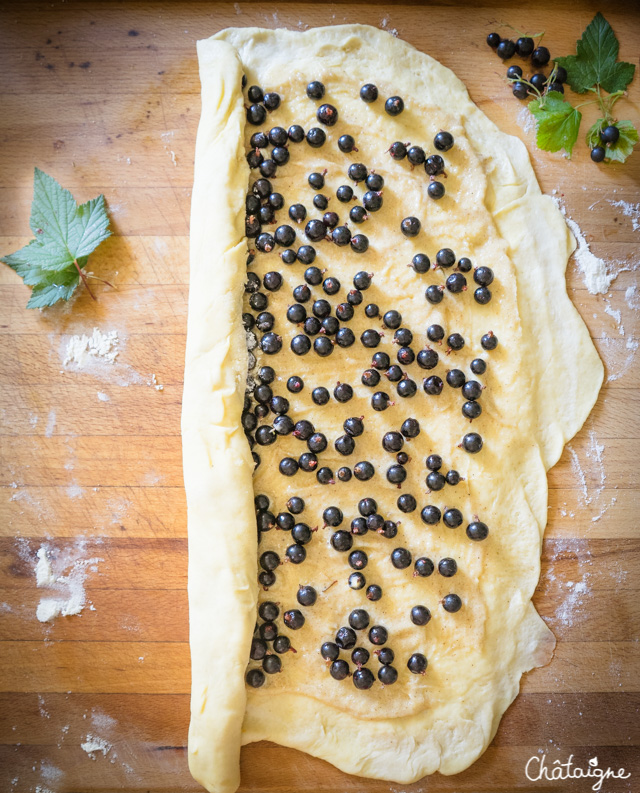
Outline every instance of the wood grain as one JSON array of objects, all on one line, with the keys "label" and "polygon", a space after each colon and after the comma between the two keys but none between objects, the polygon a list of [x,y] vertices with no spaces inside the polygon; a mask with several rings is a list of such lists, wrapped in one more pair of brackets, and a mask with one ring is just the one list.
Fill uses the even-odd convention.
[{"label": "wood grain", "polygon": [[[490,748],[468,771],[453,777],[436,776],[411,786],[359,780],[305,754],[265,742],[243,748],[241,790],[245,793],[467,792],[586,791],[584,781],[528,782],[523,771],[528,758],[545,752],[549,764],[573,754],[578,765],[597,755],[601,767],[627,767],[633,777],[611,783],[610,793],[637,790],[640,777],[640,599],[640,560],[638,466],[640,368],[632,349],[640,331],[632,290],[637,285],[638,231],[617,202],[640,203],[640,153],[622,167],[593,166],[580,140],[573,160],[538,151],[518,122],[519,107],[501,78],[502,67],[483,42],[487,32],[503,23],[546,32],[545,41],[554,55],[568,53],[597,8],[593,3],[540,0],[536,5],[500,7],[490,0],[467,3],[292,3],[30,2],[5,2],[0,10],[4,81],[0,89],[0,254],[26,243],[34,164],[53,174],[82,201],[104,191],[116,232],[91,260],[94,271],[117,285],[115,291],[96,284],[97,303],[82,293],[67,310],[25,312],[26,289],[7,268],[0,269],[0,646],[0,790],[68,793],[199,790],[186,767],[189,667],[186,585],[187,549],[179,428],[188,281],[188,233],[194,145],[200,105],[195,41],[229,25],[299,26],[363,21],[387,27],[455,70],[483,111],[503,129],[524,139],[543,189],[557,196],[582,228],[593,251],[620,270],[607,295],[590,295],[575,265],[568,266],[568,288],[604,360],[608,379],[592,415],[549,475],[549,520],[543,550],[541,579],[533,601],[559,640],[553,663],[527,675]],[[87,605],[81,615],[42,625],[34,616],[42,591],[35,588],[36,550],[45,543],[53,559],[96,558],[85,580]],[[122,351],[114,367],[74,372],[62,366],[68,336],[95,328],[119,330]],[[640,24],[635,3],[620,2],[605,12],[621,40],[620,57],[638,64]],[[106,740],[105,751],[90,756],[79,746],[90,734]],[[624,113],[637,121],[640,82],[635,79]],[[595,121],[595,108],[585,107],[583,124]],[[153,388],[153,374],[165,390]]]}]

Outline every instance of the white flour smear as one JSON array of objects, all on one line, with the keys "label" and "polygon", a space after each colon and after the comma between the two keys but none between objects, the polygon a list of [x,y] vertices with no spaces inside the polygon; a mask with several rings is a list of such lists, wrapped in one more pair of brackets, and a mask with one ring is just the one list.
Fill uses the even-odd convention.
[{"label": "white flour smear", "polygon": [[546,579],[551,588],[555,588],[562,598],[553,615],[548,619],[552,626],[559,624],[566,626],[576,625],[587,620],[590,615],[582,609],[584,596],[589,594],[591,590],[590,583],[591,574],[589,569],[593,562],[591,552],[577,539],[565,539],[553,542],[556,558],[562,562],[573,556],[577,561],[577,572],[580,578],[575,581],[562,582],[563,574],[556,575],[555,569],[556,561],[551,562],[548,569]]},{"label": "white flour smear", "polygon": [[151,386],[157,391],[164,391],[164,385],[159,382],[155,373],[152,373],[150,380],[147,383],[147,385]]},{"label": "white flour smear", "polygon": [[56,423],[56,412],[53,410],[49,411],[47,423],[45,431],[45,437],[52,437],[53,435]]},{"label": "white flour smear", "polygon": [[[11,496],[9,500],[12,502],[20,502],[28,508],[19,510],[21,515],[27,513],[37,520],[45,523],[54,519],[54,514],[47,502],[37,498],[31,492],[31,488],[21,488],[16,483],[12,483],[15,492]],[[7,524],[11,525],[12,521],[10,519]]]},{"label": "white flour smear", "polygon": [[637,291],[637,285],[630,285],[625,291],[625,300],[629,308],[633,310],[640,310],[640,296]]},{"label": "white flour smear", "polygon": [[380,27],[387,32],[393,36],[398,38],[399,33],[396,28],[388,28],[389,20],[385,16],[380,22]]},{"label": "white flour smear", "polygon": [[613,309],[608,301],[604,310],[606,314],[607,314],[613,318],[616,324],[618,331],[621,336],[625,336],[624,326],[622,323],[621,311],[618,309]]},{"label": "white flour smear", "polygon": [[[68,372],[91,375],[105,381],[124,387],[132,385],[158,385],[157,380],[153,383],[153,378],[144,377],[129,364],[122,361],[122,354],[126,344],[126,334],[117,329],[104,332],[94,327],[91,334],[82,333],[71,336],[61,336],[59,351],[61,361],[64,368],[60,374]],[[108,402],[109,396],[98,391],[98,400]],[[56,338],[53,334],[50,337],[53,344]]]},{"label": "white flour smear", "polygon": [[97,572],[99,562],[103,561],[101,557],[82,558],[86,553],[86,542],[79,538],[74,546],[63,552],[43,545],[37,552],[37,563],[35,568],[36,586],[50,591],[50,595],[41,597],[36,610],[36,617],[41,623],[49,622],[59,616],[79,615],[87,604],[87,600],[84,585],[90,572]]},{"label": "white flour smear", "polygon": [[589,592],[588,583],[588,573],[585,572],[581,580],[577,582],[570,581],[566,584],[568,591],[564,600],[556,612],[554,617],[565,625],[570,625],[574,623],[575,619],[574,614],[579,607],[583,605],[582,596]]},{"label": "white flour smear", "polygon": [[606,262],[593,254],[578,224],[567,215],[565,208],[559,199],[554,197],[554,201],[564,216],[566,222],[576,239],[577,248],[573,255],[577,266],[582,275],[583,279],[588,290],[591,294],[604,294],[608,292],[612,282],[616,277],[618,273],[609,273]]},{"label": "white flour smear", "polygon": [[93,759],[96,759],[98,753],[102,753],[104,758],[112,750],[113,745],[104,739],[90,733],[86,735],[86,737],[85,741],[80,744],[81,748]]},{"label": "white flour smear", "polygon": [[621,200],[614,200],[608,199],[609,204],[614,207],[622,210],[623,215],[631,219],[633,232],[640,231],[640,202],[635,204]]},{"label": "white flour smear", "polygon": [[[588,459],[581,460],[576,451],[571,444],[567,445],[573,473],[580,486],[582,506],[589,507],[592,516],[590,520],[594,523],[598,522],[604,515],[617,501],[617,497],[609,497],[605,494],[606,476],[604,461],[604,455],[605,449],[604,444],[599,443],[594,430],[589,430],[589,444],[583,455]],[[596,481],[595,486],[590,488],[587,483],[585,469],[591,471],[595,475]]]},{"label": "white flour smear", "polygon": [[[639,344],[638,339],[630,335],[626,336],[621,310],[613,308],[609,299],[604,296],[605,307],[603,311],[614,320],[617,330],[622,339],[618,339],[607,336],[600,340],[602,356],[605,362],[607,371],[607,382],[619,380],[629,369],[633,363]],[[625,301],[630,309],[636,312],[640,307],[640,300],[636,290],[636,286],[632,285],[627,288],[624,294]]]},{"label": "white flour smear", "polygon": [[535,118],[526,106],[521,108],[516,118],[518,124],[526,134],[532,133],[535,129]]},{"label": "white flour smear", "polygon": [[118,723],[116,719],[98,709],[93,709],[91,713],[91,721],[95,729],[102,731],[109,731],[115,727]]},{"label": "white flour smear", "polygon": [[74,366],[82,369],[90,359],[97,359],[105,363],[113,364],[119,353],[119,341],[118,332],[114,330],[103,334],[99,329],[94,327],[92,334],[89,336],[85,334],[73,336],[68,340],[65,357],[63,361],[64,366]]},{"label": "white flour smear", "polygon": [[607,382],[615,381],[621,379],[631,367],[634,361],[640,342],[635,338],[629,335],[625,341],[617,339],[605,338],[600,341],[601,349],[608,373]]},{"label": "white flour smear", "polygon": [[[578,247],[573,255],[589,293],[605,295],[609,291],[611,284],[621,272],[629,271],[634,272],[640,267],[640,263],[635,263],[620,261],[606,262],[593,254],[578,224],[568,216],[559,198],[553,197],[554,201],[565,217],[566,222],[576,239]],[[604,312],[614,320],[618,333],[624,339],[618,339],[608,336],[601,339],[598,346],[607,369],[607,382],[616,381],[623,377],[633,364],[639,345],[638,339],[632,336],[626,336],[621,309],[613,307],[612,302],[618,296],[617,291],[604,297]],[[631,310],[640,310],[640,296],[635,285],[630,285],[624,293],[624,299]],[[634,218],[634,212],[640,212],[640,204],[633,205],[626,202],[609,200],[610,204],[622,208],[625,214]],[[600,202],[596,201],[591,208]]]}]

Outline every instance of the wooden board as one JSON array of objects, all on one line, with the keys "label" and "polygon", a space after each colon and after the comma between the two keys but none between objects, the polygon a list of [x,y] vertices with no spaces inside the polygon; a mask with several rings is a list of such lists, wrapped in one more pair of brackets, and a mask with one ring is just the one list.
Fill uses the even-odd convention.
[{"label": "wooden board", "polygon": [[[593,247],[619,274],[607,295],[590,295],[574,264],[567,270],[571,294],[605,360],[609,377],[593,414],[550,475],[549,520],[536,605],[559,639],[553,663],[527,675],[489,750],[474,766],[456,777],[436,776],[411,786],[359,780],[303,754],[267,743],[248,746],[242,752],[242,791],[256,793],[372,791],[588,791],[587,781],[531,782],[524,777],[527,759],[545,754],[547,764],[570,759],[585,769],[595,756],[600,768],[626,768],[633,776],[604,783],[609,792],[640,790],[640,605],[640,560],[638,470],[640,368],[634,355],[640,328],[635,287],[639,232],[621,202],[639,203],[640,151],[623,168],[592,165],[581,137],[573,160],[539,151],[518,121],[521,107],[503,82],[504,67],[484,43],[486,34],[504,22],[531,31],[544,30],[552,55],[568,54],[597,8],[590,3],[548,2],[500,8],[483,1],[456,5],[81,2],[29,3],[3,3],[0,20],[3,61],[0,176],[0,253],[7,253],[26,243],[34,164],[52,174],[81,201],[104,191],[116,233],[92,259],[91,269],[118,286],[114,291],[95,282],[97,303],[83,293],[68,309],[26,312],[27,291],[6,267],[0,270],[0,749],[0,790],[9,791],[197,791],[186,765],[189,671],[186,583],[186,531],[179,430],[188,273],[188,219],[199,96],[195,41],[231,24],[287,27],[363,21],[390,29],[455,70],[481,108],[506,131],[520,136],[529,148],[543,190],[558,195]],[[43,625],[34,616],[43,591],[35,587],[36,552],[44,542],[55,559],[98,560],[86,568],[84,612]],[[93,328],[118,331],[122,342],[118,363],[75,372],[63,367],[65,339]],[[638,63],[640,23],[632,2],[605,10],[621,41],[621,58]],[[619,103],[621,117],[637,120],[640,79],[635,78],[629,102]],[[91,756],[80,747],[89,734],[106,742]],[[594,107],[584,107],[583,129],[596,118]],[[154,389],[152,374],[165,390]]]}]

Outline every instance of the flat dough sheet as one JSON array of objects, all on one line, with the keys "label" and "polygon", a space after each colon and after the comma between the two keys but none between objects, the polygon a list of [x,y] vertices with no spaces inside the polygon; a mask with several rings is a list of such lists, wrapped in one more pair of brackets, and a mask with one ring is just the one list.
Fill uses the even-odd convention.
[{"label": "flat dough sheet", "polygon": [[[190,292],[182,423],[184,470],[188,506],[190,630],[192,661],[192,718],[188,737],[191,773],[210,791],[231,792],[238,786],[240,744],[268,739],[327,760],[348,773],[407,784],[436,771],[451,775],[468,767],[489,745],[525,671],[549,661],[554,639],[530,602],[539,577],[541,543],[547,517],[547,470],[556,463],[566,442],[579,430],[596,400],[604,371],[585,326],[566,294],[565,268],[575,243],[553,201],[541,193],[522,141],[502,133],[472,102],[465,88],[450,70],[406,43],[370,26],[350,25],[293,31],[250,28],[227,29],[198,44],[203,110],[197,137],[191,223]],[[289,667],[262,687],[248,692],[244,683],[258,600],[253,461],[241,424],[247,369],[246,337],[241,318],[246,271],[245,198],[252,176],[246,163],[246,125],[241,77],[283,95],[283,115],[277,113],[269,124],[315,126],[316,105],[303,94],[309,80],[322,80],[346,123],[329,129],[326,147],[313,151],[305,142],[289,147],[301,164],[294,176],[298,183],[326,157],[342,164],[341,184],[348,159],[338,153],[334,138],[355,128],[368,142],[360,158],[396,183],[398,207],[391,224],[363,228],[372,241],[372,250],[355,263],[352,251],[330,253],[339,274],[367,268],[378,274],[378,303],[406,294],[412,272],[404,266],[421,244],[402,239],[396,226],[404,215],[427,216],[428,254],[446,245],[477,263],[489,263],[497,274],[493,300],[488,306],[477,306],[468,292],[463,303],[434,308],[427,316],[475,341],[492,328],[501,344],[490,356],[483,416],[473,424],[486,443],[478,456],[460,452],[451,462],[467,479],[448,504],[480,517],[492,527],[489,539],[481,544],[447,535],[440,554],[452,548],[465,575],[455,583],[465,605],[462,611],[435,621],[427,652],[433,674],[358,693],[348,681],[335,685],[325,673],[316,688],[309,655],[320,645],[314,632]],[[456,148],[448,162],[447,197],[436,204],[425,197],[426,179],[411,179],[406,164],[391,163],[384,151],[396,138],[424,145],[442,127],[454,133]],[[435,449],[451,448],[470,426],[443,401],[428,432]],[[313,631],[332,619],[344,625],[355,594],[335,588],[334,598],[317,608]],[[424,283],[402,313],[414,331],[425,326]],[[394,593],[390,602],[399,613],[415,601],[391,569],[385,582]],[[406,542],[383,543],[417,548],[425,527],[403,515]],[[402,95],[407,110],[395,120],[381,110],[385,96]],[[432,408],[420,390],[403,414],[425,419]],[[370,81],[381,89],[376,108],[358,99],[359,86]],[[306,362],[328,378],[337,358],[318,359],[312,352]],[[256,475],[256,493],[278,486],[262,465]],[[308,560],[305,574],[320,583],[320,561]],[[329,428],[334,439],[345,415],[358,415],[348,406]],[[448,585],[443,583],[432,599],[434,612]],[[411,631],[397,639],[402,650],[411,646]],[[277,257],[265,266],[287,274]],[[385,206],[394,206],[393,193],[385,194]],[[379,427],[390,424],[388,411]]]}]

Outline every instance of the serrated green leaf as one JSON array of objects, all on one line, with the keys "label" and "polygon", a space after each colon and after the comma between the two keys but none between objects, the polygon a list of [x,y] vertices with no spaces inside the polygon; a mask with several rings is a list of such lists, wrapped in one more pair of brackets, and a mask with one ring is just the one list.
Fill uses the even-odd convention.
[{"label": "serrated green leaf", "polygon": [[78,270],[86,266],[88,257],[103,240],[110,236],[108,216],[103,194],[78,207],[70,192],[62,188],[53,178],[36,168],[34,175],[34,196],[31,213],[30,224],[36,238],[23,248],[0,259],[22,277],[25,284],[33,287],[31,298],[27,304],[27,308],[44,307],[69,298],[78,285],[80,278]]},{"label": "serrated green leaf", "polygon": [[1,258],[0,261],[6,264],[17,272],[17,268],[21,265],[28,265],[29,252],[32,246],[36,244],[36,240],[32,240],[25,246],[12,254],[9,254]]},{"label": "serrated green leaf", "polygon": [[22,278],[25,285],[34,286],[46,280],[49,273],[36,266],[29,264],[28,262],[15,259],[15,254],[2,260],[11,267],[15,271],[18,276]]},{"label": "serrated green leaf", "polygon": [[614,93],[618,91],[624,91],[633,78],[635,70],[635,65],[628,62],[617,62],[611,66],[609,70],[604,70],[599,81],[602,88],[609,93]]},{"label": "serrated green leaf", "polygon": [[88,255],[103,241],[112,233],[108,230],[109,222],[103,194],[77,207],[76,219],[69,231],[68,246],[76,257]]},{"label": "serrated green leaf", "polygon": [[61,300],[68,301],[77,288],[79,281],[79,277],[76,272],[76,279],[75,283],[69,284],[62,284],[58,283],[48,284],[42,284],[35,286],[32,291],[31,296],[27,304],[27,308],[42,308],[51,306]]},{"label": "serrated green leaf", "polygon": [[36,253],[39,257],[38,264],[45,269],[60,271],[71,264],[80,256],[88,255],[105,239],[110,235],[108,228],[109,222],[103,194],[78,207],[70,192],[61,187],[53,178],[36,168],[34,178],[34,196],[30,223],[36,237],[36,242],[47,249]]},{"label": "serrated green leaf", "polygon": [[611,27],[599,11],[576,44],[576,54],[555,59],[556,62],[567,70],[567,81],[572,89],[578,93],[584,93],[598,83],[608,92],[624,90],[633,77],[635,68],[632,63],[616,63],[620,45]]},{"label": "serrated green leaf", "polygon": [[606,146],[608,160],[624,163],[628,157],[632,154],[634,146],[637,144],[640,138],[637,130],[634,126],[631,121],[626,120],[616,122],[615,126],[619,129],[620,135],[617,142]]},{"label": "serrated green leaf", "polygon": [[567,82],[574,92],[582,94],[594,85],[594,79],[593,71],[589,62],[583,60],[574,55],[555,58],[555,63],[565,68],[567,72]]},{"label": "serrated green leaf", "polygon": [[34,168],[34,195],[31,209],[30,226],[37,240],[41,235],[46,235],[66,249],[68,230],[75,217],[77,208],[76,203],[71,193],[60,186],[56,180],[39,169]]},{"label": "serrated green leaf", "polygon": [[536,140],[537,146],[542,149],[553,152],[563,149],[570,155],[577,138],[582,115],[577,109],[563,99],[563,95],[558,92],[550,92],[541,99],[532,100],[529,104],[529,109],[536,120],[536,127],[537,131]]}]

